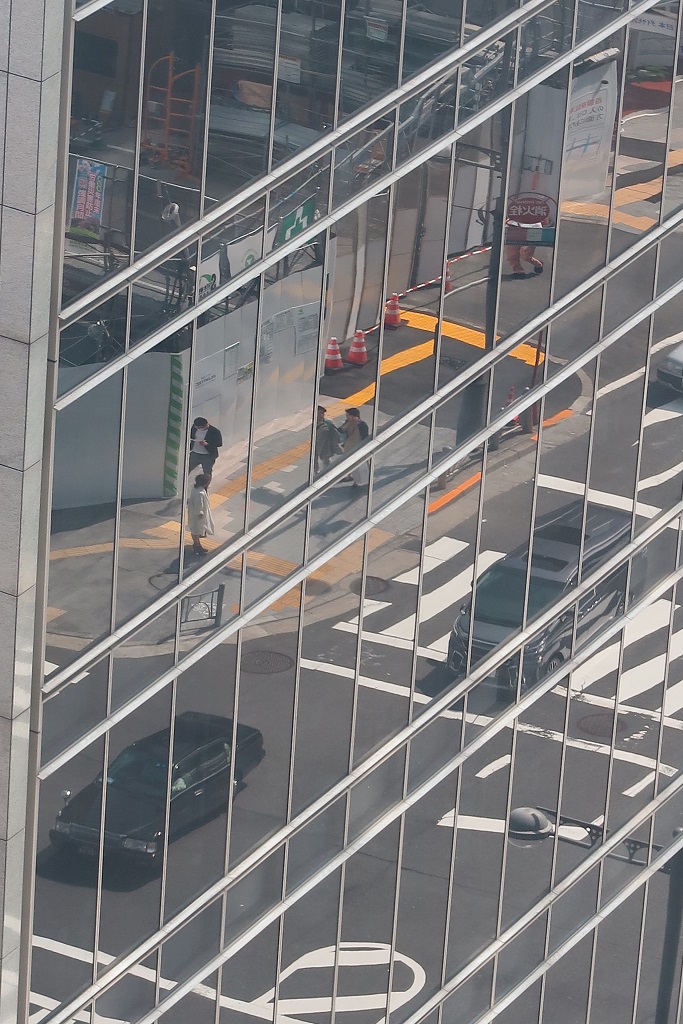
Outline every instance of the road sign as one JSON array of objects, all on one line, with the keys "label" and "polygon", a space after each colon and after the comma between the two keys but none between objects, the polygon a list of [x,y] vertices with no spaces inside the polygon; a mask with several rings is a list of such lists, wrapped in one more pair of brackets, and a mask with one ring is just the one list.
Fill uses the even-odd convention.
[{"label": "road sign", "polygon": [[554,219],[554,201],[549,197],[539,193],[525,193],[510,198],[508,202],[507,218],[516,224],[526,226],[546,224]]},{"label": "road sign", "polygon": [[304,203],[292,212],[282,217],[279,227],[278,236],[278,245],[286,242],[300,233],[313,222],[315,211],[315,197],[309,197]]}]

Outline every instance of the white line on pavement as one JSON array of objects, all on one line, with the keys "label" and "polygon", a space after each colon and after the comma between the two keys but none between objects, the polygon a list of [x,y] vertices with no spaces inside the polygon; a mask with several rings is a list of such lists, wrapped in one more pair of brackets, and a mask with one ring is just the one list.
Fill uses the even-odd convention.
[{"label": "white line on pavement", "polygon": [[[585,484],[575,481],[539,473],[538,481],[539,485],[567,494],[575,494],[581,496],[585,495]],[[590,487],[588,494],[589,500],[597,504],[622,510],[632,512],[634,503],[632,499],[595,489]],[[661,511],[658,507],[639,502],[635,505],[637,513],[647,518],[652,518]]]},{"label": "white line on pavement", "polygon": [[595,397],[599,398],[618,390],[644,375],[645,371],[644,367],[633,372],[598,389]]},{"label": "white line on pavement", "polygon": [[476,773],[476,778],[485,778],[504,768],[511,763],[511,754],[505,754],[486,765],[486,766]]},{"label": "white line on pavement", "polygon": [[677,399],[661,407],[654,408],[647,412],[644,418],[643,423],[644,427],[651,426],[677,417],[683,415],[683,399]]},{"label": "white line on pavement", "polygon": [[[390,606],[390,602],[383,602],[365,598],[363,602],[363,618],[365,619],[376,612]],[[356,616],[349,621],[350,625],[359,626],[359,616]]]},{"label": "white line on pavement", "polygon": [[[419,621],[421,625],[460,601],[471,591],[473,567],[469,566],[451,580],[430,592],[422,595],[420,602]],[[382,635],[412,640],[415,634],[416,624],[416,615],[410,615],[382,631]],[[503,556],[503,552],[485,551],[480,554],[478,561],[478,572],[482,572]]]},{"label": "white line on pavement", "polygon": [[640,792],[652,784],[657,774],[653,771],[646,774],[643,778],[627,789],[623,791],[623,795],[630,798],[637,796]]},{"label": "white line on pavement", "polygon": [[[467,543],[445,536],[426,546],[424,554],[423,569],[423,576],[437,568],[446,561],[452,558],[468,547]],[[394,582],[398,582],[418,585],[418,566],[394,578]]]},{"label": "white line on pavement", "polygon": [[661,350],[679,343],[683,338],[683,332],[678,332],[678,333],[663,339],[651,346],[651,355]]},{"label": "white line on pavement", "polygon": [[658,474],[652,476],[641,481],[638,486],[639,491],[651,488],[659,485],[677,476],[683,469],[683,461],[676,465]]}]

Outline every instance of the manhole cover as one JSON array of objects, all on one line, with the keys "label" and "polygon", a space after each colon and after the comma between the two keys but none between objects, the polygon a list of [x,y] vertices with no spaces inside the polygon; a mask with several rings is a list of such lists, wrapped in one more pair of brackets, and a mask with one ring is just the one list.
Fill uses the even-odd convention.
[{"label": "manhole cover", "polygon": [[284,653],[264,650],[245,652],[242,657],[242,669],[246,672],[252,674],[277,674],[288,670],[295,664],[294,659]]},{"label": "manhole cover", "polygon": [[308,596],[321,596],[328,593],[332,589],[330,584],[322,580],[308,578],[306,581],[305,591]]},{"label": "manhole cover", "polygon": [[[612,734],[613,722],[613,717],[611,713],[605,712],[586,716],[580,719],[578,723],[578,728],[587,735],[604,738],[610,738]],[[624,716],[619,716],[617,720],[617,733],[622,733],[627,727]]]},{"label": "manhole cover", "polygon": [[[371,597],[383,593],[388,589],[389,585],[387,581],[381,578],[372,576],[367,576],[365,582],[365,597]],[[350,583],[349,588],[355,595],[360,595],[362,586],[362,578],[358,577]]]}]

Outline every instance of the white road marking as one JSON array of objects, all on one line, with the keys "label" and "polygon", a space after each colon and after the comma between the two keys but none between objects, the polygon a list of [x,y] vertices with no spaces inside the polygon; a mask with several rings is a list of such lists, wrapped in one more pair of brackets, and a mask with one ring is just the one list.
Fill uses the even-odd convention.
[{"label": "white road marking", "polygon": [[[466,815],[459,813],[457,817],[457,827],[464,830],[484,832],[495,834],[505,834],[505,819],[490,818]],[[561,837],[578,841],[585,839],[588,835],[588,830],[580,826],[566,825],[561,825],[558,830]],[[438,820],[437,825],[453,828],[456,821],[455,810],[451,810]],[[591,824],[602,824],[603,816],[601,815]]]},{"label": "white road marking", "polygon": [[[387,992],[379,984],[379,991],[360,994],[337,995],[335,1002],[336,1009],[341,1012],[363,1011],[369,1009],[396,1010],[419,994],[426,984],[426,973],[418,962],[397,950],[393,950],[393,961],[409,968],[412,978],[407,987],[391,989],[387,1006]],[[345,969],[357,967],[358,987],[365,986],[365,968],[370,966],[388,967],[392,959],[392,951],[390,945],[374,942],[340,942],[338,966]],[[278,998],[278,1024],[306,1024],[306,1020],[290,1014],[329,1012],[332,1006],[332,997]],[[249,1002],[220,994],[219,1006],[267,1021],[274,1021],[274,991],[270,989]],[[280,982],[305,969],[335,969],[336,946],[330,946],[313,950],[301,956],[281,973]],[[34,945],[80,962],[89,962],[92,958],[89,952],[78,947],[40,936],[34,936]],[[60,1005],[56,999],[33,992],[29,995],[31,1003],[44,1008],[30,1016],[30,1024],[39,1024],[48,1013]],[[217,994],[216,989],[202,984],[192,990],[193,994],[215,1001]],[[128,973],[155,982],[155,971],[136,965]],[[127,1024],[122,1021],[95,1013],[92,1024]],[[160,978],[159,985],[164,992],[177,988],[178,981]],[[98,954],[98,962],[109,965],[115,958],[107,954]],[[75,1020],[90,1023],[90,1015],[87,1010],[76,1015]],[[377,1024],[386,1020],[384,1011]]]},{"label": "white road marking", "polygon": [[678,332],[678,333],[663,339],[651,346],[651,355],[661,350],[677,344],[683,339],[683,332]]},{"label": "white road marking", "polygon": [[676,465],[658,474],[654,475],[639,482],[638,489],[639,491],[648,489],[659,485],[677,476],[683,469],[683,461]]},{"label": "white road marking", "polygon": [[645,371],[644,367],[633,372],[598,389],[595,396],[599,398],[618,390],[632,382],[644,376]]},{"label": "white road marking", "polygon": [[[423,563],[423,576],[437,568],[446,561],[452,558],[468,547],[467,543],[445,536],[430,544],[425,547]],[[416,585],[418,581],[418,566],[394,578],[394,582],[406,583]]]},{"label": "white road marking", "polygon": [[485,778],[504,768],[511,763],[511,754],[505,754],[491,762],[475,774],[477,778]]},{"label": "white road marking", "polygon": [[[429,593],[423,593],[420,602],[419,621],[421,625],[460,601],[471,592],[473,568],[469,566],[449,581]],[[416,615],[410,615],[382,631],[383,635],[412,641],[416,628]],[[503,552],[485,551],[480,554],[477,567],[479,574],[503,557]]]},{"label": "white road marking", "polygon": [[[616,641],[593,656],[579,668],[572,673],[571,682],[572,693],[580,693],[588,687],[596,683],[618,667],[619,642]],[[670,616],[670,602],[665,599],[658,599],[633,620],[628,623],[625,629],[625,646],[629,645],[652,634],[657,630],[668,627]],[[620,691],[620,699],[623,699],[623,691]]]},{"label": "white road marking", "polygon": [[623,791],[623,795],[630,798],[637,796],[640,792],[652,784],[652,783],[656,777],[655,771],[647,773],[643,778],[627,789]]},{"label": "white road marking", "polygon": [[[61,666],[48,661],[44,661],[44,673],[46,676],[52,673]],[[71,680],[69,681],[68,685],[75,685],[89,675],[88,671],[79,674]],[[55,683],[48,680],[42,687],[42,692],[46,694],[50,693],[55,687]]]},{"label": "white road marking", "polygon": [[[390,602],[382,602],[366,598],[363,602],[363,617],[364,619],[378,611],[390,606]],[[359,616],[356,616],[349,621],[350,625],[359,626]]]},{"label": "white road marking", "polygon": [[[413,640],[363,630],[361,636],[363,641],[391,647],[393,648],[412,651],[414,644]],[[436,646],[428,647],[417,646],[417,652],[418,656],[441,661],[443,656]],[[341,631],[357,633],[357,628],[345,622],[336,623],[333,628]]]},{"label": "white road marking", "polygon": [[651,426],[683,415],[683,399],[677,399],[661,407],[655,408],[646,413],[643,423],[644,427]]},{"label": "white road marking", "polygon": [[[589,500],[597,504],[622,510],[631,513],[634,505],[633,499],[592,488],[589,488],[588,494]],[[538,485],[567,494],[584,495],[586,490],[585,484],[544,474],[538,474]],[[660,513],[661,509],[655,506],[639,502],[635,504],[637,513],[646,518],[651,518]]]},{"label": "white road marking", "polygon": [[[654,657],[643,663],[623,672],[621,678],[619,697],[620,701],[630,701],[637,696],[662,683],[666,664],[666,656],[662,654]],[[665,695],[665,714],[670,715],[680,710],[683,705],[683,687],[679,684],[675,684]],[[683,654],[683,629],[672,635],[669,648],[670,659],[674,660]]]}]

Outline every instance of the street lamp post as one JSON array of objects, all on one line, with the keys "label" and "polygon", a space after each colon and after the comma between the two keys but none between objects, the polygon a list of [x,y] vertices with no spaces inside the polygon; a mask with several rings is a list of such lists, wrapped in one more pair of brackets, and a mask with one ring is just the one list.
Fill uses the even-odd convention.
[{"label": "street lamp post", "polygon": [[[521,845],[530,845],[556,835],[560,841],[585,849],[592,849],[605,834],[605,830],[596,824],[561,815],[540,807],[522,807],[511,810],[507,837]],[[654,1024],[669,1024],[683,918],[683,849],[670,859],[660,871],[669,875],[669,886],[661,965]],[[638,851],[647,848],[650,844],[627,838],[623,843],[627,851],[626,857],[612,852],[609,857],[638,866],[647,866],[642,862],[634,859]],[[581,827],[587,831],[584,839],[562,834],[561,829],[565,825]],[[680,835],[683,829],[675,829],[674,836]],[[654,851],[660,851],[663,847],[653,845]],[[548,818],[547,813],[554,816],[554,823]]]}]

